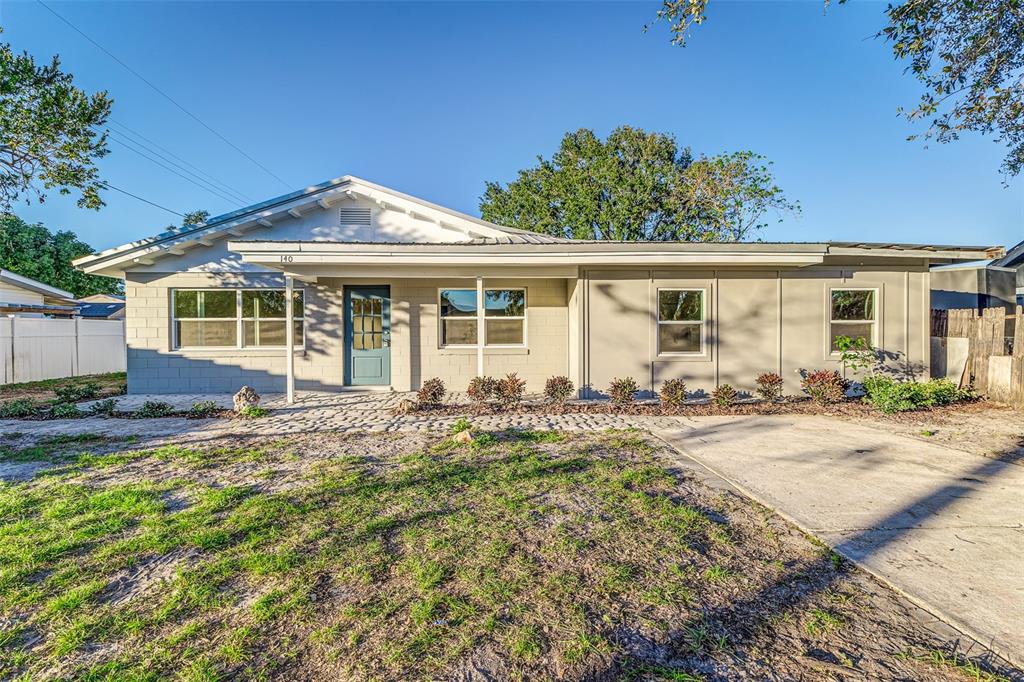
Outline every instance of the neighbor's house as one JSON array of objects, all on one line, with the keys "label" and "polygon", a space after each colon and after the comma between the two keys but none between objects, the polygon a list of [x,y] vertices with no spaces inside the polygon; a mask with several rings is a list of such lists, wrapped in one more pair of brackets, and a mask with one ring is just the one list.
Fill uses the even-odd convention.
[{"label": "neighbor's house", "polygon": [[[441,377],[451,390],[463,390],[473,376],[518,373],[531,391],[540,391],[548,376],[567,375],[589,396],[605,389],[614,377],[633,376],[645,391],[655,391],[668,378],[683,377],[691,389],[708,391],[722,382],[750,392],[759,372],[777,371],[795,393],[800,368],[839,368],[835,336],[865,337],[901,370],[926,376],[929,359],[929,266],[997,256],[1002,249],[851,243],[624,243],[568,240],[499,226],[348,175],[184,228],[180,228],[74,261],[82,271],[125,278],[129,392],[141,393],[236,391],[244,383],[263,391],[381,387],[401,391],[417,389],[426,378]],[[294,306],[284,305],[291,289]]]},{"label": "neighbor's house", "polygon": [[79,299],[79,317],[93,319],[124,319],[125,298],[123,295],[95,294]]},{"label": "neighbor's house", "polygon": [[1004,256],[996,260],[995,264],[1001,267],[1006,267],[1014,269],[1016,273],[1015,291],[1016,295],[1016,303],[1019,305],[1024,305],[1024,240],[1015,246],[1010,248]]},{"label": "neighbor's house", "polygon": [[5,270],[0,269],[0,316],[39,317],[71,317],[77,313],[77,304],[72,293],[51,286],[34,279]]},{"label": "neighbor's house", "polygon": [[1024,305],[1024,241],[1010,249],[1001,257],[985,261],[936,266],[931,269],[932,307],[939,309],[981,309],[994,307],[1002,307],[1012,310],[1018,305]]}]

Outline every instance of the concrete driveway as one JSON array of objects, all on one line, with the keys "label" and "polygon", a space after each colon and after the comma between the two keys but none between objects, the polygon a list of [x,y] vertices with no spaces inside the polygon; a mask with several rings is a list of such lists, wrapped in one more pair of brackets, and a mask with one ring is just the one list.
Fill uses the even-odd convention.
[{"label": "concrete driveway", "polygon": [[655,431],[685,454],[829,544],[836,551],[895,587],[918,605],[986,645],[1018,667],[1024,667],[1024,466],[1001,462],[896,435],[880,429],[822,417],[790,416],[782,417],[710,417],[679,420],[679,427]]}]

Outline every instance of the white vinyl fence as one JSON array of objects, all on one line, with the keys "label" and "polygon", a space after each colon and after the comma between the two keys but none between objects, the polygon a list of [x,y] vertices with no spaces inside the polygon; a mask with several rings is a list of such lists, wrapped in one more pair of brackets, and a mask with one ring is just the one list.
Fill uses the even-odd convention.
[{"label": "white vinyl fence", "polygon": [[15,383],[84,375],[126,371],[125,329],[123,320],[55,319],[24,317],[0,317],[0,384]]}]

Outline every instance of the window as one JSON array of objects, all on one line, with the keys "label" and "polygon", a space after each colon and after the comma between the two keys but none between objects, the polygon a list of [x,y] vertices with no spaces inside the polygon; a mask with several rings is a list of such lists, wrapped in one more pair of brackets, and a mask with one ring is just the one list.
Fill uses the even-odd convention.
[{"label": "window", "polygon": [[839,352],[837,337],[849,337],[859,346],[866,348],[876,344],[876,291],[872,289],[832,289],[830,293],[830,352]]},{"label": "window", "polygon": [[[286,345],[285,324],[285,290],[262,289],[258,290],[173,290],[172,323],[175,348],[230,348],[253,347],[282,347]],[[303,345],[304,311],[303,291],[294,291],[295,346]]]},{"label": "window", "polygon": [[674,290],[660,289],[658,293],[658,354],[702,354],[704,349],[704,290]]},{"label": "window", "polygon": [[[526,289],[485,289],[483,315],[485,346],[524,346],[526,342]],[[442,346],[477,346],[478,325],[481,321],[476,289],[442,289],[439,294],[440,340]]]}]

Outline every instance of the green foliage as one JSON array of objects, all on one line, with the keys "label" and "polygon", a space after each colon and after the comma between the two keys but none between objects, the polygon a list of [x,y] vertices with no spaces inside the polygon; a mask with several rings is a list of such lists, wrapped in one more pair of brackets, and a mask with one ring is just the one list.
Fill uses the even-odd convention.
[{"label": "green foliage", "polygon": [[860,337],[854,338],[844,335],[834,337],[834,345],[839,350],[840,360],[844,369],[844,374],[848,369],[856,376],[867,370],[876,362],[877,352],[866,339]]},{"label": "green foliage", "polygon": [[100,385],[96,382],[91,381],[82,383],[71,383],[56,387],[53,389],[58,401],[70,403],[86,400],[90,400],[97,397],[100,390]]},{"label": "green foliage", "polygon": [[261,418],[269,415],[270,411],[266,408],[256,405],[249,405],[238,411],[238,416],[249,419]]},{"label": "green foliage", "polygon": [[563,405],[574,395],[575,389],[574,383],[567,376],[556,376],[547,378],[544,389],[544,395],[549,402],[559,405]]},{"label": "green foliage", "polygon": [[194,403],[187,414],[187,418],[198,419],[208,418],[214,416],[219,409],[215,401],[211,400],[205,400]]},{"label": "green foliage", "polygon": [[863,383],[866,394],[863,400],[884,413],[894,413],[950,404],[968,397],[967,392],[961,390],[949,379],[933,379],[926,382],[901,382],[889,377],[878,375],[866,377]]},{"label": "green foliage", "polygon": [[107,122],[112,102],[105,91],[89,95],[74,86],[72,76],[61,71],[59,58],[55,56],[48,65],[38,66],[28,53],[16,54],[7,43],[0,44],[0,206],[9,211],[12,204],[24,195],[27,204],[34,198],[40,203],[45,200],[45,190],[56,188],[60,194],[66,195],[77,189],[81,194],[78,203],[79,207],[97,209],[104,205],[98,193],[105,186],[99,178],[95,162],[108,153],[106,134],[99,129]]},{"label": "green foliage", "polygon": [[133,415],[138,418],[157,418],[171,416],[174,412],[173,406],[167,402],[161,401],[154,401],[147,400],[143,404]]},{"label": "green foliage", "polygon": [[480,206],[483,218],[501,224],[560,237],[624,241],[657,240],[705,241],[738,241],[748,238],[765,225],[765,214],[797,212],[800,206],[787,200],[772,178],[770,164],[760,156],[747,151],[694,160],[689,149],[679,147],[673,136],[621,125],[602,141],[590,130],[582,129],[566,134],[550,161],[539,156],[537,166],[519,171],[517,179],[504,186],[496,182],[488,182]]},{"label": "green foliage", "polygon": [[48,416],[53,419],[58,419],[77,418],[83,416],[83,414],[74,403],[66,403],[62,402],[53,405],[49,411]]},{"label": "green foliage", "polygon": [[711,394],[712,403],[720,407],[728,407],[734,404],[737,398],[737,390],[727,383],[719,386],[714,389]]},{"label": "green foliage", "polygon": [[467,419],[463,417],[457,420],[451,425],[450,430],[452,434],[457,434],[466,431],[472,430],[472,423]]},{"label": "green foliage", "polygon": [[[924,89],[916,107],[899,111],[909,122],[928,121],[929,127],[922,135],[911,135],[908,139],[920,137],[945,143],[957,140],[961,133],[968,131],[994,135],[997,141],[1006,143],[1008,151],[1001,168],[1003,172],[1016,177],[1024,166],[1024,81],[1020,78],[1024,67],[1024,11],[1019,0],[909,0],[887,5],[888,24],[875,35],[891,45],[894,58],[908,62],[907,67]],[[704,22],[708,0],[664,0],[656,18],[669,23],[674,44],[685,45],[689,29]]]},{"label": "green foliage", "polygon": [[482,377],[473,377],[470,382],[467,388],[467,395],[471,401],[477,404],[483,404],[498,397],[499,383],[497,379],[488,376]]},{"label": "green foliage", "polygon": [[687,399],[686,392],[686,385],[684,380],[680,378],[673,378],[665,381],[659,393],[660,398],[663,403],[672,407],[678,407],[683,405]]},{"label": "green foliage", "polygon": [[422,383],[421,387],[417,392],[417,403],[424,405],[436,405],[442,402],[447,392],[444,382],[440,378],[434,377],[426,380]]},{"label": "green foliage", "polygon": [[771,402],[777,400],[782,397],[783,388],[784,382],[782,377],[776,373],[772,372],[761,373],[756,379],[757,391],[760,397],[767,402]]},{"label": "green foliage", "polygon": [[518,377],[516,373],[510,373],[498,381],[497,388],[497,397],[502,406],[508,408],[513,408],[518,406],[522,401],[525,391],[526,381]]},{"label": "green foliage", "polygon": [[608,393],[612,404],[618,406],[623,406],[631,404],[634,400],[635,396],[639,389],[637,382],[631,377],[613,378],[609,386]]},{"label": "green foliage", "polygon": [[112,416],[117,408],[117,401],[111,397],[94,403],[87,408],[90,415],[97,416]]},{"label": "green foliage", "polygon": [[823,405],[841,402],[844,398],[848,383],[837,371],[831,370],[808,371],[801,381],[802,389],[816,402]]},{"label": "green foliage", "polygon": [[93,248],[78,239],[72,231],[51,232],[40,223],[29,225],[12,213],[0,214],[0,267],[58,288],[69,291],[78,298],[94,294],[118,294],[121,290],[121,282],[111,278],[86,274],[72,267],[71,260],[93,253]]},{"label": "green foliage", "polygon": [[0,418],[21,418],[35,415],[38,411],[40,406],[36,401],[30,398],[22,398],[13,400],[0,405]]}]

